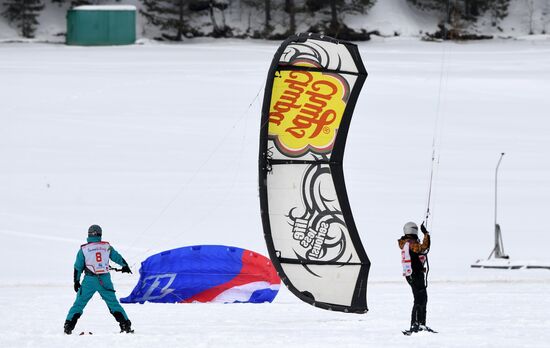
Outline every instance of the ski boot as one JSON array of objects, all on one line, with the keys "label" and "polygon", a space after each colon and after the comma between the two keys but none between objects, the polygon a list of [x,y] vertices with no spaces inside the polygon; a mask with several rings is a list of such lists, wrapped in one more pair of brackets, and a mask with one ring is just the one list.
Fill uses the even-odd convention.
[{"label": "ski boot", "polygon": [[68,335],[71,335],[73,331],[80,316],[80,314],[75,314],[71,320],[66,320],[64,324],[64,333]]},{"label": "ski boot", "polygon": [[131,321],[125,318],[123,314],[121,312],[117,311],[116,312],[112,312],[112,314],[115,318],[116,320],[119,324],[121,331],[119,332],[124,333],[122,332],[128,333],[132,333],[135,331],[131,329]]},{"label": "ski boot", "polygon": [[119,332],[124,333],[134,333],[134,331],[135,330],[131,329],[131,322],[130,320],[127,320],[120,322],[120,327],[121,331]]},{"label": "ski boot", "polygon": [[71,335],[74,328],[74,326],[71,321],[67,320],[66,320],[64,324],[64,333],[68,335]]},{"label": "ski boot", "polygon": [[402,331],[403,334],[407,336],[411,336],[414,332],[415,333],[419,332],[419,324],[417,323],[413,323],[410,328],[411,329]]},{"label": "ski boot", "polygon": [[412,324],[411,325],[410,332],[415,332],[413,333],[419,332],[420,328],[420,325],[418,323],[414,323]]}]

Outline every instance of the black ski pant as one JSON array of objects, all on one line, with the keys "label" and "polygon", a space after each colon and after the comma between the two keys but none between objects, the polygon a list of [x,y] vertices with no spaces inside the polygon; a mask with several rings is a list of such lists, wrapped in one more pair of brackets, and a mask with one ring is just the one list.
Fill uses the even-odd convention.
[{"label": "black ski pant", "polygon": [[406,277],[407,281],[411,287],[413,293],[414,299],[414,303],[411,315],[411,326],[415,324],[424,325],[426,324],[426,316],[427,296],[427,292],[424,274],[415,275],[413,272],[413,275]]}]

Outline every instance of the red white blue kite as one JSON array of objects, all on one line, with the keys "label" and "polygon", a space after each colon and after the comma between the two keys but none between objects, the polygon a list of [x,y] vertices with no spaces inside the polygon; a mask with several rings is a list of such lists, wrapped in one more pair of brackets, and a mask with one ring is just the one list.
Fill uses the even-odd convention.
[{"label": "red white blue kite", "polygon": [[137,285],[129,296],[121,299],[121,303],[142,303],[146,302],[169,303],[214,302],[227,303],[253,303],[272,302],[278,292],[280,285],[280,280],[274,267],[269,259],[255,252],[239,248],[219,245],[202,245],[186,247],[165,251],[149,257],[142,263],[140,271],[140,279]]}]

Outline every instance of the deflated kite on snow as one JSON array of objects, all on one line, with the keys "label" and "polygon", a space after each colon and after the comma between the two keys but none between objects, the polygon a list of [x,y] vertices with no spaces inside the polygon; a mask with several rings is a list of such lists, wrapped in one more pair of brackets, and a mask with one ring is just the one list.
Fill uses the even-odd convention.
[{"label": "deflated kite on snow", "polygon": [[137,285],[129,296],[120,300],[124,303],[141,303],[147,302],[170,303],[211,302],[232,303],[236,302],[253,303],[272,302],[278,292],[280,280],[270,260],[260,254],[244,249],[219,245],[203,245],[186,247],[165,251],[147,258],[142,264],[140,270],[140,279]]},{"label": "deflated kite on snow", "polygon": [[283,281],[292,293],[304,301],[320,308],[347,312],[362,313],[367,312],[366,287],[370,262],[361,243],[353,218],[346,193],[342,165],[345,143],[354,107],[367,74],[356,45],[324,36],[308,34],[288,38],[277,51],[268,74],[262,111],[259,160],[259,188],[264,234],[271,259]]}]

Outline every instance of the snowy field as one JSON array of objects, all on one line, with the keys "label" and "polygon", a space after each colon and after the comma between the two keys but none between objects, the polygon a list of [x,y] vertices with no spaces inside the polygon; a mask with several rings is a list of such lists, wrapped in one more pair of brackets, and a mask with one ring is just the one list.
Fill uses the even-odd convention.
[{"label": "snowy field", "polygon": [[[368,292],[369,314],[353,315],[322,311],[300,302],[284,289],[272,305],[125,305],[137,333],[132,336],[116,334],[118,326],[96,294],[74,331],[94,331],[94,336],[63,336],[61,327],[74,297],[71,268],[79,245],[85,242],[87,226],[96,223],[103,227],[104,235],[131,264],[134,275],[113,275],[119,297],[126,296],[138,280],[139,263],[157,251],[193,244],[228,244],[266,253],[262,232],[257,187],[257,154],[262,88],[277,43],[237,41],[195,41],[181,45],[146,44],[127,47],[80,48],[54,44],[0,44],[0,236],[4,244],[0,269],[0,347],[113,346],[118,347],[185,346],[310,347],[349,346],[386,347],[420,346],[437,347],[546,347],[550,338],[550,271],[538,270],[501,271],[471,269],[468,265],[490,253],[493,241],[494,169],[500,152],[506,152],[499,174],[499,216],[506,252],[515,260],[531,260],[548,265],[550,183],[550,41],[497,41],[462,44],[441,44],[398,39],[360,44],[361,52],[370,75],[360,96],[349,133],[344,164],[348,192],[355,220],[372,263]],[[399,332],[408,326],[412,295],[400,275],[400,255],[395,243],[406,220],[421,221],[425,208],[434,129],[440,156],[434,188],[428,324],[441,333],[405,337]]]}]

